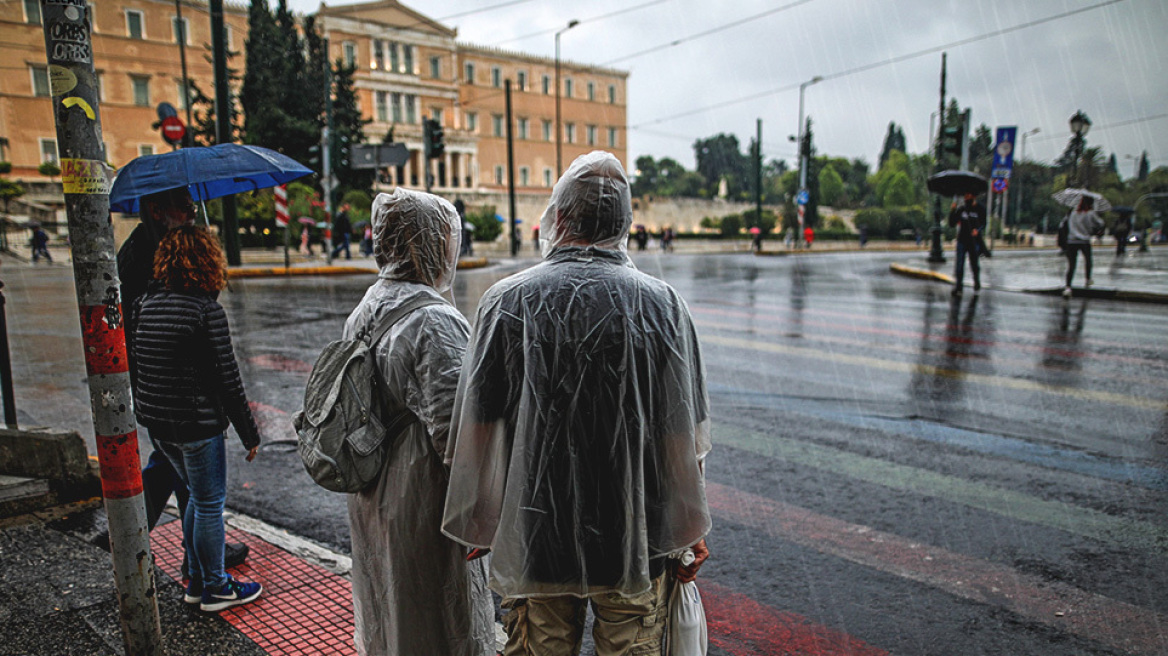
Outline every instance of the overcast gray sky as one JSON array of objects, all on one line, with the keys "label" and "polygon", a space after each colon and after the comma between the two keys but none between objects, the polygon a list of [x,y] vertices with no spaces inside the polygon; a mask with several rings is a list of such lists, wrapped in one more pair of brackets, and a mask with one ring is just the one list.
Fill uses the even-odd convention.
[{"label": "overcast gray sky", "polygon": [[[1134,162],[1124,158],[1147,150],[1153,167],[1168,165],[1168,1],[1152,0],[739,0],[730,3],[703,0],[450,0],[403,3],[458,29],[462,41],[552,57],[555,31],[574,18],[582,23],[561,37],[562,58],[628,70],[629,156],[670,156],[693,168],[692,141],[724,131],[737,135],[744,151],[761,117],[765,157],[793,160],[794,146],[786,138],[798,129],[798,84],[819,75],[828,79],[805,90],[806,113],[812,117],[819,153],[876,161],[889,120],[903,125],[910,151],[921,152],[928,146],[931,113],[937,109],[941,53],[909,57],[914,53],[974,39],[948,48],[948,95],[972,110],[974,124],[1017,125],[1020,131],[1041,128],[1026,144],[1026,157],[1052,162],[1069,139],[1068,118],[1081,108],[1093,121],[1087,144],[1117,155],[1123,177],[1132,175]],[[297,12],[315,12],[317,0],[289,0]],[[672,42],[738,22],[742,24],[670,46]],[[1014,27],[1085,9],[1070,16],[1011,31]],[[849,74],[844,73],[890,60],[898,61]],[[639,6],[611,18],[595,18]]]}]

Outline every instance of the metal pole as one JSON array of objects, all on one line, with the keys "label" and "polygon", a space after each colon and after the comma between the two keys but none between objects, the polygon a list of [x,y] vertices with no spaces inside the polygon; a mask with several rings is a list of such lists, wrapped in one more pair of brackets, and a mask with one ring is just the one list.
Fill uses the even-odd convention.
[{"label": "metal pole", "polygon": [[184,96],[183,100],[186,116],[186,130],[183,141],[184,146],[193,145],[194,141],[192,119],[192,110],[190,100],[190,92],[185,45],[188,30],[183,20],[181,9],[181,0],[175,0],[176,18],[181,34],[179,41],[179,46]]},{"label": "metal pole", "polygon": [[556,171],[557,181],[562,174],[562,170],[561,101],[561,74],[560,51],[560,36],[563,30],[555,33],[555,137]]},{"label": "metal pole", "polygon": [[129,373],[109,200],[110,181],[102,150],[100,110],[93,59],[90,7],[84,0],[42,0],[41,4],[48,64],[53,72],[52,107],[62,167],[61,176],[70,235],[74,275],[103,492],[109,527],[114,575],[125,654],[132,656],[161,654],[161,634],[138,451],[138,441]]},{"label": "metal pole", "polygon": [[760,232],[759,243],[761,252],[761,245],[762,235],[761,231],[762,215],[762,154],[761,150],[762,138],[762,118],[756,119],[756,151],[755,155],[756,181],[756,219]]},{"label": "metal pole", "polygon": [[326,122],[322,130],[322,188],[325,197],[326,223],[324,242],[325,246],[326,264],[331,265],[333,245],[331,230],[331,224],[334,211],[333,186],[333,176],[331,162],[331,137],[333,126],[333,107],[332,70],[330,60],[330,44],[327,35],[323,39],[323,49],[326,54],[324,61]]},{"label": "metal pole", "polygon": [[[0,294],[0,386],[3,398],[5,424],[10,428],[14,429],[18,428],[14,395],[14,385],[11,367],[10,353],[6,321],[5,306],[6,300],[1,291]],[[0,290],[5,286],[0,280]]]},{"label": "metal pole", "polygon": [[[216,137],[217,144],[232,143],[231,101],[227,75],[225,26],[223,12],[223,0],[209,0],[211,25],[215,89]],[[235,201],[233,196],[226,196],[221,199],[223,215],[223,239],[227,263],[235,267],[241,264],[238,224]]]},{"label": "metal pole", "polygon": [[[940,85],[940,98],[938,124],[938,138],[935,143],[935,154],[934,171],[939,172],[941,168],[941,162],[943,154],[942,144],[945,124],[946,63],[947,55],[943,52]],[[940,195],[934,194],[933,220],[933,226],[931,230],[932,239],[928,261],[934,263],[942,263],[946,261],[943,252],[941,240],[942,231],[941,222],[941,202]]]},{"label": "metal pole", "polygon": [[517,221],[516,198],[514,175],[514,153],[511,80],[507,79],[505,83],[505,101],[507,126],[506,135],[507,140],[508,182],[508,188],[511,236],[510,252],[512,257],[517,256],[519,245],[519,236],[517,232]]}]

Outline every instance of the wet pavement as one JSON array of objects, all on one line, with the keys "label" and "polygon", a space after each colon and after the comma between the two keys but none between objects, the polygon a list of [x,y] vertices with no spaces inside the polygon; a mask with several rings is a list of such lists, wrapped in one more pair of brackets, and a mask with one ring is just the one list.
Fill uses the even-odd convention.
[{"label": "wet pavement", "polygon": [[[1000,254],[985,264],[990,289],[954,300],[943,283],[895,276],[891,263],[924,263],[921,254],[839,253],[757,258],[748,254],[632,254],[639,267],[674,284],[691,306],[705,350],[716,433],[707,476],[715,526],[702,585],[713,654],[1168,654],[1168,348],[1168,305],[1003,292],[1001,280],[1026,274],[1058,285],[1060,260],[1049,252]],[[238,279],[224,296],[247,389],[267,441],[255,463],[246,464],[238,442],[229,450],[229,507],[343,552],[349,550],[344,499],[311,485],[294,451],[289,415],[300,407],[307,371],[322,346],[336,337],[371,276]],[[71,272],[67,267],[32,267],[5,261],[2,268],[21,422],[91,431]],[[524,259],[459,273],[454,290],[457,306],[470,317],[481,292],[502,277],[532,263]],[[1168,285],[1158,251],[1148,265],[1118,267],[1116,275],[1162,292]],[[1097,251],[1097,283],[1111,264]]]}]

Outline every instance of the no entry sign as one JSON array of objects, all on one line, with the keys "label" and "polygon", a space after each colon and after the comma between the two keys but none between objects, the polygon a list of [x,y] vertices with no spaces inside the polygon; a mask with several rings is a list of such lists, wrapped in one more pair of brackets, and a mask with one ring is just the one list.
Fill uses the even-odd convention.
[{"label": "no entry sign", "polygon": [[168,116],[161,121],[161,130],[163,138],[171,145],[175,145],[181,142],[185,134],[186,129],[182,121],[176,116]]}]

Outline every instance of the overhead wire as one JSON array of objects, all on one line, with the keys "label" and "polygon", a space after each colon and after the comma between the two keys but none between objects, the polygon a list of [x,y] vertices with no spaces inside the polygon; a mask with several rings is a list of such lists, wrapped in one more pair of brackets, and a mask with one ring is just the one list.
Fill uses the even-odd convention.
[{"label": "overhead wire", "polygon": [[[642,4],[629,7],[608,13],[578,20],[579,25],[593,22],[613,17],[655,5],[673,1],[671,0],[653,0]],[[553,34],[562,28],[558,26],[547,29],[538,31],[496,42],[491,45],[496,47],[503,44],[524,40],[538,36]]]}]

